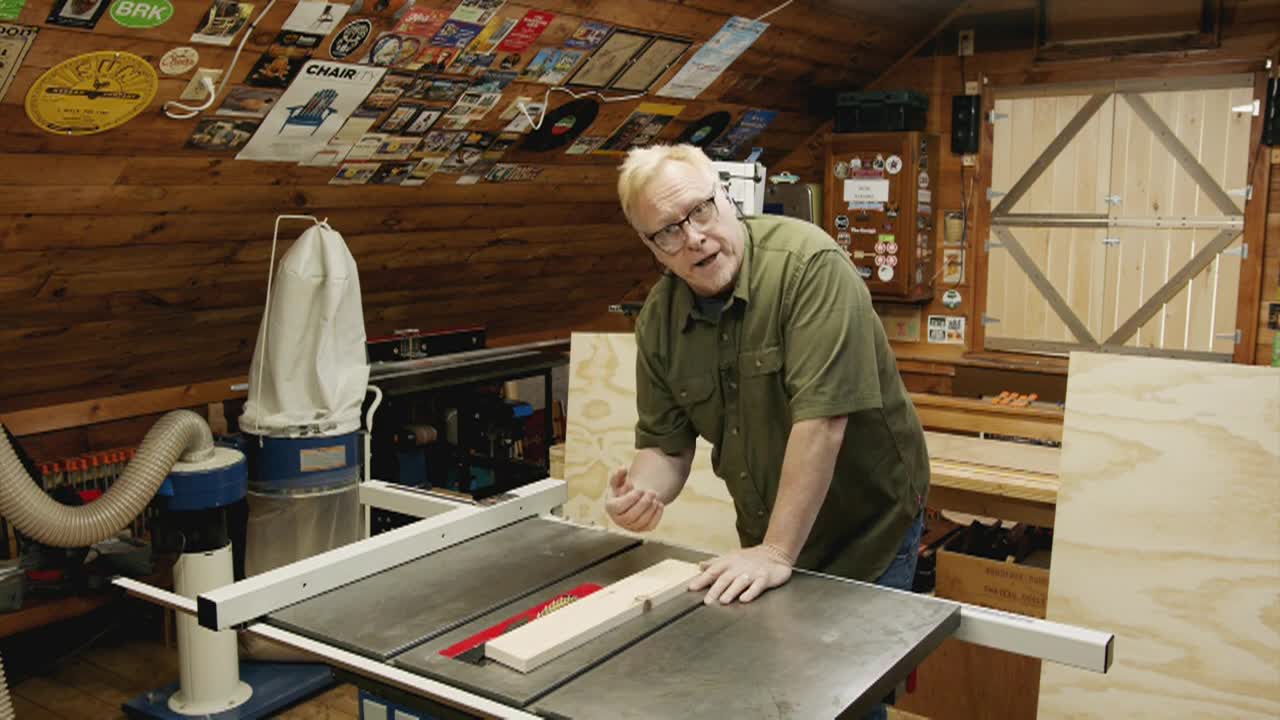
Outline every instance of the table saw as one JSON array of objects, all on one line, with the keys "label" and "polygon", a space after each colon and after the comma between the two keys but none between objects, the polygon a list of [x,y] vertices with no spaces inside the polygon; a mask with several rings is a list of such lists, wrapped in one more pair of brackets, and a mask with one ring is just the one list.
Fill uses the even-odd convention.
[{"label": "table saw", "polygon": [[1111,657],[1111,635],[802,571],[750,604],[704,606],[702,593],[688,592],[586,642],[527,674],[471,653],[452,658],[441,653],[523,612],[583,586],[606,586],[669,558],[694,562],[711,557],[701,552],[565,522],[547,513],[564,501],[564,483],[546,479],[484,505],[466,505],[427,496],[424,492],[373,481],[362,484],[362,503],[427,517],[417,522],[200,595],[196,601],[124,578],[116,582],[136,595],[198,616],[201,626],[214,630],[237,628],[318,656],[380,696],[397,695],[425,717],[561,717],[580,718],[765,717],[806,718],[858,716],[882,700],[932,651],[950,636],[1105,672]]}]

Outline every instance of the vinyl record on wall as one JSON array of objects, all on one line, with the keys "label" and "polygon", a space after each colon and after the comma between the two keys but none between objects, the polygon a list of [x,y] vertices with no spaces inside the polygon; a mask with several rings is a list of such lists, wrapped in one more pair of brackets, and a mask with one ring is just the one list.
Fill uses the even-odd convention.
[{"label": "vinyl record on wall", "polygon": [[723,111],[718,111],[707,115],[689,124],[681,135],[675,140],[675,144],[687,143],[700,147],[705,147],[709,145],[723,133],[731,121],[730,113]]},{"label": "vinyl record on wall", "polygon": [[537,152],[548,151],[567,146],[592,124],[598,112],[599,103],[586,97],[572,101],[547,112],[539,129],[529,134],[520,149]]}]

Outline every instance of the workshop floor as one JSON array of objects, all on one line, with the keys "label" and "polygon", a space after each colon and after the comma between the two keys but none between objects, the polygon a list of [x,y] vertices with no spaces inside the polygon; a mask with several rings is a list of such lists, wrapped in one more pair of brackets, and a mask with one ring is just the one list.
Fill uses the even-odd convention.
[{"label": "workshop floor", "polygon": [[[125,718],[120,704],[141,693],[174,681],[178,676],[177,651],[164,643],[162,619],[158,608],[125,600],[80,618],[69,620],[52,627],[2,640],[0,646],[17,720],[112,720]],[[360,716],[356,688],[345,683],[275,716],[289,720],[354,720]],[[919,716],[890,710],[890,720],[925,720]]]}]

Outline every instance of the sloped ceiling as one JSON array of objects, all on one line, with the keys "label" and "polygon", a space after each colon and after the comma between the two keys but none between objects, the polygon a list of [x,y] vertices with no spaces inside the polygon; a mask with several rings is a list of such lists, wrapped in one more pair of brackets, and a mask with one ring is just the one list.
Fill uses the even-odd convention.
[{"label": "sloped ceiling", "polygon": [[[96,134],[66,136],[36,127],[23,106],[31,86],[50,68],[81,53],[106,50],[134,53],[153,66],[175,46],[195,47],[202,67],[226,67],[235,48],[193,43],[189,39],[211,5],[203,0],[173,0],[174,16],[159,27],[130,30],[104,14],[90,30],[48,23],[64,1],[28,0],[14,23],[39,29],[0,106],[0,348],[0,411],[242,375],[247,371],[263,306],[273,223],[281,212],[323,216],[344,236],[359,266],[368,335],[383,335],[395,329],[485,325],[496,342],[558,334],[595,321],[620,298],[641,296],[655,276],[654,262],[623,223],[613,191],[618,156],[511,150],[501,160],[525,164],[539,174],[530,181],[459,185],[459,175],[436,174],[419,187],[331,184],[336,168],[234,159],[236,153],[188,147],[197,121],[167,119],[160,108],[185,88],[192,74],[159,75],[159,88],[147,109],[120,127]],[[778,113],[765,130],[737,153],[762,146],[765,162],[781,160],[827,120],[831,91],[861,87],[904,55],[958,5],[960,0],[838,1],[797,0],[766,18],[770,26],[722,75],[692,101],[650,97],[602,105],[587,135],[610,135],[643,100],[682,106],[657,140],[673,140],[693,121],[713,111],[727,111],[735,121],[752,108]],[[549,0],[503,4],[496,17],[519,19],[532,9],[553,13],[555,18],[514,67],[518,71],[541,48],[561,48],[584,20],[691,40],[694,44],[650,89],[660,89],[732,15],[754,18],[776,7],[774,2],[723,0]],[[229,78],[228,89],[241,85],[297,4],[281,0],[258,22]],[[548,85],[517,81],[509,85],[494,110],[466,130],[498,132],[506,125],[500,114],[518,95],[541,99]],[[415,6],[453,11],[456,1],[420,0]],[[280,253],[303,226],[285,225]],[[392,29],[396,20],[373,18],[381,31]],[[559,92],[550,98],[553,109],[569,99]]]}]

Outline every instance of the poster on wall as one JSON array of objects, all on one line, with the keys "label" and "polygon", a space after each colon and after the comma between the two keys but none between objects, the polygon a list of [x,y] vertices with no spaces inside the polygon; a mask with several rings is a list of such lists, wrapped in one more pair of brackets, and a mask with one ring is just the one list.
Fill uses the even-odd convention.
[{"label": "poster on wall", "polygon": [[693,99],[709,86],[769,27],[768,23],[757,21],[742,17],[731,17],[725,24],[676,74],[656,95],[664,97]]},{"label": "poster on wall", "polygon": [[26,0],[0,0],[0,21],[11,21],[19,19],[22,10],[25,5]]},{"label": "poster on wall", "polygon": [[746,111],[734,127],[715,141],[707,148],[707,152],[713,159],[730,160],[737,156],[741,150],[767,127],[777,115],[776,111],[757,109]]},{"label": "poster on wall", "polygon": [[884,305],[876,305],[876,311],[881,321],[888,340],[895,342],[919,342],[921,338],[921,313],[919,308],[914,306]]},{"label": "poster on wall", "polygon": [[954,285],[960,284],[965,278],[965,267],[964,248],[943,248],[942,255],[943,272],[941,278],[943,283]]},{"label": "poster on wall", "polygon": [[300,0],[281,28],[281,30],[322,36],[326,36],[338,27],[338,23],[343,19],[349,9],[349,5],[313,0]]},{"label": "poster on wall", "polygon": [[641,103],[632,113],[595,152],[595,154],[621,154],[633,147],[641,147],[651,144],[661,132],[683,109],[684,105],[672,105],[652,103]]},{"label": "poster on wall", "polygon": [[930,315],[927,322],[928,328],[928,342],[938,344],[952,344],[963,345],[965,340],[966,316],[954,316]]},{"label": "poster on wall", "polygon": [[274,105],[254,136],[235,157],[242,160],[283,161],[301,162],[321,151],[381,79],[386,69],[311,59],[303,67],[297,77]]},{"label": "poster on wall", "polygon": [[50,24],[65,27],[88,29],[93,29],[109,6],[109,0],[55,0],[46,22]]},{"label": "poster on wall", "polygon": [[213,0],[210,6],[201,17],[196,29],[190,38],[191,42],[225,46],[231,45],[233,39],[239,31],[247,23],[253,12],[255,5],[234,0]]},{"label": "poster on wall", "polygon": [[2,100],[17,71],[38,34],[38,28],[8,23],[0,23],[0,100]]}]

